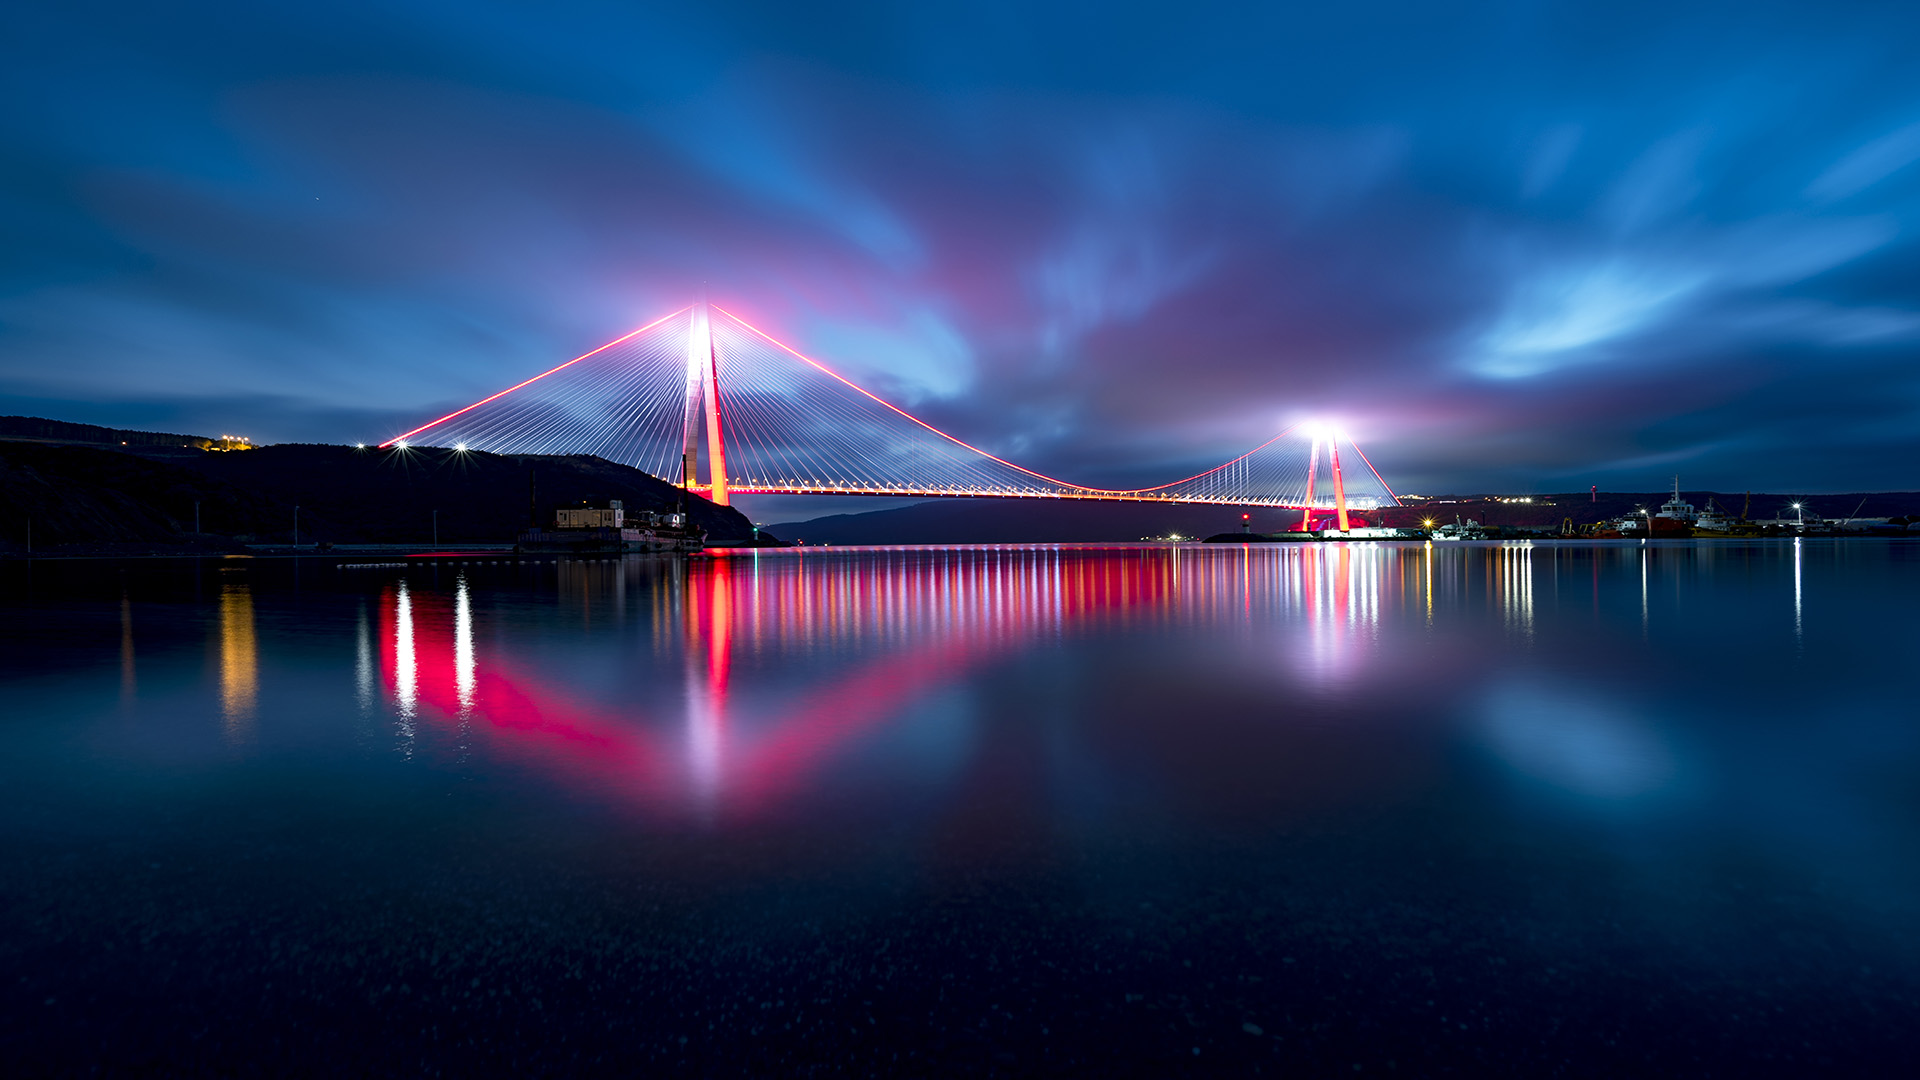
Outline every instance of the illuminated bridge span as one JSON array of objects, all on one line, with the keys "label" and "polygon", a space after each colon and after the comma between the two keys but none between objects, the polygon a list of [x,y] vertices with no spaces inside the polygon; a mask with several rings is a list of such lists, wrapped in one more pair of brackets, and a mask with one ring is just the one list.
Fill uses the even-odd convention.
[{"label": "illuminated bridge span", "polygon": [[1357,446],[1336,431],[1296,424],[1221,466],[1169,483],[1139,489],[1105,489],[1076,484],[1025,468],[940,430],[718,307],[702,304],[673,313],[565,363],[388,441],[381,447],[427,445],[510,454],[591,454],[636,467],[727,505],[732,493],[1047,498],[1302,508],[1304,526],[1320,509],[1336,514],[1343,529],[1347,510],[1399,504],[1392,491]]}]

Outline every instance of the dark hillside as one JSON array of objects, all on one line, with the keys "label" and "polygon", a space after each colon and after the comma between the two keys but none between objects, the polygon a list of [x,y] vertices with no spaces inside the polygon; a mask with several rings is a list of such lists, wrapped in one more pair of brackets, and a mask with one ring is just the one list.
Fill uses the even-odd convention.
[{"label": "dark hillside", "polygon": [[195,502],[200,502],[202,528],[209,533],[230,537],[283,527],[290,515],[270,498],[236,488],[197,470],[105,449],[0,441],[0,541],[13,548],[24,547],[30,518],[36,551],[63,545],[174,544],[192,541]]},{"label": "dark hillside", "polygon": [[[426,448],[392,451],[321,445],[279,445],[239,451],[183,450],[180,443],[63,445],[38,440],[0,442],[0,550],[22,551],[31,521],[34,550],[103,551],[134,544],[154,548],[228,547],[247,542],[291,542],[297,506],[301,542],[428,544],[433,539],[436,510],[440,543],[509,543],[532,520],[550,524],[556,506],[621,499],[630,510],[675,510],[681,491],[641,471],[593,457],[507,456]],[[753,535],[751,523],[739,513],[694,495],[685,507],[716,546],[747,544]],[[199,505],[201,534],[193,533],[196,501]]]},{"label": "dark hillside", "polygon": [[116,429],[37,417],[0,416],[0,439],[37,441],[66,444],[88,444],[110,446],[155,447],[204,449],[216,441],[202,436]]},{"label": "dark hillside", "polygon": [[[437,509],[440,542],[508,542],[534,518],[529,502],[530,485],[538,522],[550,525],[555,507],[620,498],[629,510],[673,510],[683,496],[679,489],[641,471],[591,456],[502,455],[432,448],[382,450],[311,444],[280,444],[239,452],[204,454],[192,467],[239,488],[266,493],[287,506],[301,505],[303,531],[320,540],[404,543],[428,542]],[[696,496],[688,499],[688,511],[716,545],[744,543],[751,539],[752,524],[738,512]]]}]

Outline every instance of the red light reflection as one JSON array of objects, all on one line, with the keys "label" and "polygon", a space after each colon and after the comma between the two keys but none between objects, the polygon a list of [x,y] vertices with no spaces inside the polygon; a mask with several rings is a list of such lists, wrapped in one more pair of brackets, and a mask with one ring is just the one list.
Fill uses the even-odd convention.
[{"label": "red light reflection", "polygon": [[[393,583],[380,599],[380,668],[409,752],[433,753],[477,739],[489,740],[504,757],[621,795],[661,812],[738,819],[771,814],[872,733],[975,668],[1059,637],[1119,624],[1299,618],[1309,630],[1301,665],[1307,673],[1345,679],[1365,657],[1351,639],[1379,614],[1379,553],[1317,544],[1253,550],[985,548],[968,551],[873,550],[849,557],[799,552],[714,558],[674,565],[651,591],[657,635],[684,652],[684,682],[612,705],[569,690],[562,678],[479,642],[464,577],[451,595]],[[825,651],[852,658],[846,669],[772,697],[764,690],[743,705],[735,681],[739,657],[809,664]],[[1412,599],[1428,591],[1425,581],[1402,581],[1398,589]],[[600,565],[603,575],[626,572],[615,563]],[[424,739],[433,730],[453,738]]]}]

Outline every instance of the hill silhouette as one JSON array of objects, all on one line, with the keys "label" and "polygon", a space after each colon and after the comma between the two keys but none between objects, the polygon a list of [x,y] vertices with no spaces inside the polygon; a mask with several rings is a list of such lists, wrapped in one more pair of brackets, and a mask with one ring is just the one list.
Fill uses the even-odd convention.
[{"label": "hill silhouette", "polygon": [[[16,552],[26,544],[29,519],[36,552],[59,548],[113,550],[130,545],[214,548],[248,542],[291,542],[297,505],[301,542],[426,544],[434,538],[436,510],[440,544],[509,542],[532,521],[550,524],[555,507],[619,499],[631,510],[671,511],[683,503],[681,490],[642,471],[591,456],[505,455],[426,448],[385,450],[314,444],[283,444],[229,452],[198,449],[175,435],[119,446],[86,437],[83,445],[62,445],[41,434],[34,441],[0,440],[0,544]],[[748,544],[754,527],[740,512],[688,495],[684,507],[716,546]],[[199,503],[200,533],[194,533],[195,503]]]}]

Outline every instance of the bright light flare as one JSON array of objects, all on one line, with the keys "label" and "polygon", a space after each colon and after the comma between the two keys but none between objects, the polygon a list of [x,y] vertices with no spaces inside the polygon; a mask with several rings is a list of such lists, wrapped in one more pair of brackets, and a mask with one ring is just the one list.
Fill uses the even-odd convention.
[{"label": "bright light flare", "polygon": [[1316,441],[1335,441],[1347,444],[1352,441],[1344,426],[1335,421],[1324,419],[1311,419],[1300,424],[1297,430],[1310,439]]}]

